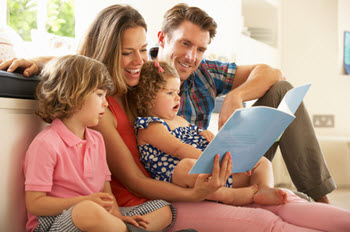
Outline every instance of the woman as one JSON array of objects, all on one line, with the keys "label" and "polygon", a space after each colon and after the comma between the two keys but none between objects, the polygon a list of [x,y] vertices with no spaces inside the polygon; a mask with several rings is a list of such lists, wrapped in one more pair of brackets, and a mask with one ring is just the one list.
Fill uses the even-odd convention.
[{"label": "woman", "polygon": [[[146,25],[141,15],[131,7],[127,6],[114,5],[103,10],[97,17],[89,31],[81,48],[78,53],[97,59],[105,64],[115,82],[116,93],[108,99],[110,110],[106,112],[96,129],[100,131],[104,137],[107,153],[107,160],[115,182],[112,184],[114,193],[120,206],[133,206],[138,205],[150,199],[163,199],[174,202],[177,212],[177,217],[171,231],[186,228],[194,228],[200,231],[310,231],[327,230],[346,231],[350,227],[348,220],[349,212],[326,204],[316,204],[316,208],[310,206],[308,212],[301,212],[299,206],[305,204],[309,204],[289,192],[288,202],[294,202],[278,206],[270,206],[252,205],[248,207],[237,207],[211,202],[199,202],[223,184],[230,166],[227,155],[219,171],[215,170],[211,179],[202,174],[193,189],[182,188],[172,184],[151,179],[140,163],[133,129],[131,121],[132,109],[127,103],[128,88],[138,84],[140,75],[140,69],[147,58]],[[25,75],[36,73],[41,65],[46,59],[40,59],[33,62],[25,60],[6,61],[0,64],[0,70],[9,67],[12,71],[19,67],[28,68],[24,71]],[[170,214],[169,208],[164,207],[145,215],[150,223],[149,229],[161,228],[156,221],[165,213]],[[319,207],[327,207],[329,214],[317,214]],[[291,219],[290,214],[300,213]],[[335,214],[332,218],[328,217],[331,212]],[[335,223],[342,225],[334,229]],[[330,218],[337,221],[329,223]],[[219,169],[217,160],[215,160],[216,167]],[[169,222],[163,222],[163,226]]]}]

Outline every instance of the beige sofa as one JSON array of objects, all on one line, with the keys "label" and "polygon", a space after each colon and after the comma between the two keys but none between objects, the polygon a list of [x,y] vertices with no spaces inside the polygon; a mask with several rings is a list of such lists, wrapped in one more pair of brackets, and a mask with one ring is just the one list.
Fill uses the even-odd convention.
[{"label": "beige sofa", "polygon": [[37,102],[34,100],[7,98],[2,97],[0,100],[0,128],[1,132],[0,139],[1,154],[0,159],[0,168],[1,172],[0,179],[1,190],[0,195],[0,231],[13,232],[21,232],[25,231],[25,224],[27,219],[26,215],[24,197],[24,186],[23,163],[25,152],[30,143],[38,132],[46,125],[35,115],[34,110],[36,107]]}]

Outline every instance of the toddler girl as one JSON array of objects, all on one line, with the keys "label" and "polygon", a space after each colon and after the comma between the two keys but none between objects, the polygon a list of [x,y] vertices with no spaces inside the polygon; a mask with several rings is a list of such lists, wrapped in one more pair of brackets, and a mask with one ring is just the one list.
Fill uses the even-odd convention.
[{"label": "toddler girl", "polygon": [[[184,119],[177,115],[180,105],[180,79],[175,68],[166,62],[148,61],[143,66],[141,70],[140,82],[133,92],[138,116],[142,116],[136,119],[135,124],[138,146],[142,162],[153,178],[174,183],[183,187],[193,187],[198,176],[188,173],[202,152],[214,136],[210,131],[199,129],[196,125],[191,125]],[[228,180],[225,186],[221,188],[209,197],[208,200],[220,201],[227,204],[238,205],[244,205],[254,202],[262,204],[280,204],[286,202],[287,195],[284,190],[280,189],[274,188],[272,169],[270,161],[263,157],[259,161],[250,173],[245,173],[233,174],[233,178]]]}]

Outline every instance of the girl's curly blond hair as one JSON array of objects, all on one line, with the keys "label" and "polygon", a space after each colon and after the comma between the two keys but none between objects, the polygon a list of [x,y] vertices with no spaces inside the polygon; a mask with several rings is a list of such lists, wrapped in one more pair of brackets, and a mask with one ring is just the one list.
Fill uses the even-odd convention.
[{"label": "girl's curly blond hair", "polygon": [[[178,74],[174,66],[166,62],[148,61],[143,64],[140,75],[140,79],[139,83],[133,90],[133,100],[136,107],[137,112],[137,116],[142,116],[140,117],[148,116],[147,113],[149,109],[153,106],[153,101],[156,95],[159,91],[165,87],[168,78],[179,78]],[[158,67],[157,62],[159,65]]]},{"label": "girl's curly blond hair", "polygon": [[97,89],[102,89],[107,90],[107,94],[110,94],[114,89],[114,85],[107,69],[101,62],[81,55],[68,55],[66,56],[58,57],[49,62],[41,72],[42,79],[37,87],[36,92],[37,99],[39,100],[39,107],[37,113],[45,122],[50,123],[57,118],[63,119],[72,116],[76,111],[80,110],[87,96]]}]

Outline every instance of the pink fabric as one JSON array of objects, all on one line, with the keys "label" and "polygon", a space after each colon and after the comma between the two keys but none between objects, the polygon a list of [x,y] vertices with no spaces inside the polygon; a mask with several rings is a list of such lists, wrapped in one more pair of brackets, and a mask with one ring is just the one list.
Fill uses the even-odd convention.
[{"label": "pink fabric", "polygon": [[286,190],[288,194],[288,202],[282,205],[266,206],[255,204],[243,207],[237,207],[211,202],[183,203],[173,203],[177,210],[177,217],[175,223],[168,231],[175,231],[187,228],[192,228],[202,232],[211,231],[276,231],[290,232],[313,231],[337,231],[341,232],[350,231],[350,211],[338,208],[327,204],[317,203],[311,203],[301,199],[288,190]]},{"label": "pink fabric", "polygon": [[[47,127],[37,135],[29,147],[27,151],[24,164],[25,182],[25,191],[34,191],[47,192],[48,196],[63,198],[67,198],[88,195],[102,191],[104,186],[105,181],[110,181],[111,175],[107,165],[105,148],[103,138],[99,132],[86,128],[85,133],[86,140],[82,140],[75,135],[57,118],[51,125]],[[28,213],[28,217],[27,230],[31,230],[37,226],[37,222],[36,217]]]},{"label": "pink fabric", "polygon": [[316,230],[326,231],[343,232],[350,232],[350,211],[337,207],[328,204],[318,203],[311,203],[304,200],[300,198],[287,189],[283,189],[288,193],[288,203],[281,205],[272,205],[268,206],[256,205],[251,205],[251,207],[257,207],[268,210],[279,216],[283,220],[288,223],[308,228],[312,228]]}]

